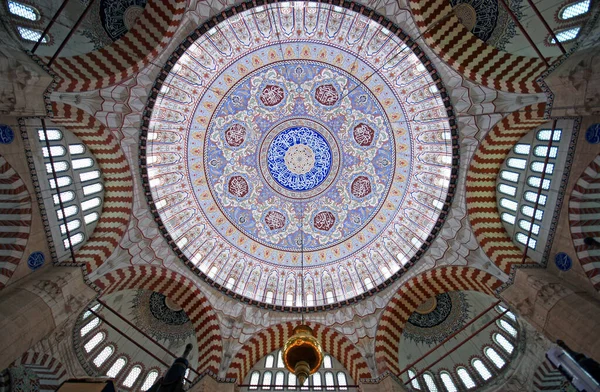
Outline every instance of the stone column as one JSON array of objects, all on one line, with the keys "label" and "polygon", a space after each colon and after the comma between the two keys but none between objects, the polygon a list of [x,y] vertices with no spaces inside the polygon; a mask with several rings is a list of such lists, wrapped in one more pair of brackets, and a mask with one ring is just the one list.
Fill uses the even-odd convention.
[{"label": "stone column", "polygon": [[9,286],[0,293],[0,353],[0,369],[4,369],[38,342],[55,331],[56,327],[62,325],[72,315],[81,311],[85,305],[95,297],[97,293],[84,282],[81,267],[56,267],[48,265],[23,279]]},{"label": "stone column", "polygon": [[505,301],[515,309],[517,313],[535,327],[553,342],[560,338],[572,349],[600,362],[600,339],[598,339],[598,329],[600,325],[600,302],[588,294],[581,288],[570,286],[558,277],[544,269],[522,268],[517,270],[514,284],[504,291],[501,295]]}]

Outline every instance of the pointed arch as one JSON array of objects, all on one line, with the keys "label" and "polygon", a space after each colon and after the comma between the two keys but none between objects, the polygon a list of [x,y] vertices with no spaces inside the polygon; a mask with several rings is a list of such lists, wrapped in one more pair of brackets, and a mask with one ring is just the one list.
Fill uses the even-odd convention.
[{"label": "pointed arch", "polygon": [[199,352],[198,372],[207,370],[217,374],[221,359],[222,343],[218,321],[215,312],[205,296],[192,281],[176,272],[165,268],[149,265],[137,265],[112,271],[97,279],[94,284],[101,289],[103,294],[107,294],[130,289],[140,289],[151,290],[163,294],[172,300],[184,310],[192,323],[196,334]]},{"label": "pointed arch", "polygon": [[[130,77],[152,61],[167,46],[181,22],[187,2],[183,0],[149,0],[143,12],[130,30],[121,38],[110,45],[96,51],[77,56],[57,58],[52,67],[61,80],[57,87],[57,91],[88,91],[102,88],[116,84]],[[44,58],[46,63],[50,59]]]},{"label": "pointed arch", "polygon": [[23,256],[29,236],[31,227],[31,216],[32,211],[31,198],[25,184],[19,175],[4,158],[0,154],[0,200],[2,200],[2,208],[7,216],[1,220],[0,230],[3,234],[3,240],[0,244],[0,291],[4,288],[6,284],[12,276]]},{"label": "pointed arch", "polygon": [[[451,3],[447,0],[410,0],[409,2],[415,21],[427,44],[437,55],[455,70],[470,80],[490,88],[508,92],[523,93],[538,93],[542,91],[536,80],[547,68],[545,63],[537,57],[529,57],[514,55],[500,50],[479,39],[464,26],[453,12]],[[556,59],[549,59],[550,64]]]},{"label": "pointed arch", "polygon": [[[525,107],[521,111],[512,113],[494,126],[479,145],[473,157],[467,173],[466,188],[466,200],[468,216],[476,238],[483,251],[504,272],[509,273],[512,265],[521,263],[523,252],[514,244],[503,226],[497,206],[496,193],[496,180],[501,167],[507,155],[520,138],[532,130],[548,121],[544,116],[545,102]],[[525,262],[533,262],[530,258]]]},{"label": "pointed arch", "polygon": [[398,360],[400,339],[405,325],[408,319],[418,306],[427,299],[445,292],[462,290],[468,290],[482,292],[494,296],[494,292],[503,282],[484,271],[470,267],[458,266],[446,266],[433,269],[416,276],[405,283],[400,288],[392,298],[381,316],[376,334],[375,347],[375,358],[380,373],[388,370],[395,374],[399,374]]},{"label": "pointed arch", "polygon": [[[286,340],[293,334],[293,330],[299,323],[288,322],[283,324],[274,325],[253,335],[237,353],[232,361],[227,373],[227,378],[237,378],[239,383],[243,380],[258,360],[275,350],[283,346]],[[359,380],[363,378],[371,378],[372,376],[365,359],[352,342],[345,336],[330,328],[316,323],[308,322],[307,324],[312,328],[317,338],[321,341],[324,351],[332,355],[343,365],[354,380]]]}]

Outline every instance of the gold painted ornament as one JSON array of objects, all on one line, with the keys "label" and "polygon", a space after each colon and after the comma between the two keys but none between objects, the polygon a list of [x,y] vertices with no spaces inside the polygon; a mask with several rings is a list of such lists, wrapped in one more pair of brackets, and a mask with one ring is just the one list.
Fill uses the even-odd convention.
[{"label": "gold painted ornament", "polygon": [[288,339],[283,348],[282,355],[286,369],[296,375],[299,385],[303,385],[306,379],[311,375],[318,371],[323,361],[324,355],[322,347],[319,341],[314,335],[313,329],[306,325],[300,325],[294,328],[294,334]]}]

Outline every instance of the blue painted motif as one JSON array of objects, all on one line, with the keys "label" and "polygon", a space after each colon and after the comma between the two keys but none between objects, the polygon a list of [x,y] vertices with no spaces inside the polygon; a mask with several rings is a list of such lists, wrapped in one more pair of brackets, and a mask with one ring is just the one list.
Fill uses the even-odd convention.
[{"label": "blue painted motif", "polygon": [[0,126],[0,143],[3,144],[9,144],[13,142],[14,138],[14,132],[9,126],[2,124]]},{"label": "blue painted motif", "polygon": [[[279,184],[288,189],[295,191],[304,191],[312,189],[321,184],[330,172],[332,161],[331,149],[324,137],[316,131],[307,127],[292,127],[281,132],[276,136],[269,147],[267,160],[270,173]],[[314,155],[314,164],[308,172],[301,174],[297,174],[291,171],[286,164],[285,159],[287,154],[294,145],[304,145],[309,147],[312,151]],[[297,157],[301,159],[304,157]]]},{"label": "blue painted motif", "polygon": [[572,261],[571,257],[567,254],[563,252],[561,252],[555,255],[555,264],[559,270],[563,271],[567,271],[571,269],[572,265]]},{"label": "blue painted motif", "polygon": [[31,270],[35,270],[39,269],[43,265],[45,261],[45,257],[43,253],[38,251],[36,252],[31,253],[27,261],[28,266]]},{"label": "blue painted motif", "polygon": [[600,123],[598,123],[591,125],[587,130],[585,136],[588,143],[593,144],[599,144],[600,142]]}]

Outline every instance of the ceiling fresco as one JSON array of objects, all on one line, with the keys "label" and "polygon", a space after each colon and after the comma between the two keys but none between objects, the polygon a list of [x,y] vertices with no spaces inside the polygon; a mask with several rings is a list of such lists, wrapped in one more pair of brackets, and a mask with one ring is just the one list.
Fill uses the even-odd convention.
[{"label": "ceiling fresco", "polygon": [[[313,306],[336,303],[364,294],[416,261],[436,225],[448,198],[453,161],[452,128],[449,120],[452,110],[438,75],[422,52],[402,31],[378,17],[388,28],[353,10],[319,3],[279,3],[235,13],[219,24],[191,34],[185,51],[177,49],[157,81],[141,150],[147,169],[146,184],[168,240],[189,266],[205,278],[251,300],[288,306]],[[300,270],[304,270],[306,305],[301,300]],[[344,286],[344,295],[332,297],[334,284]]]}]

